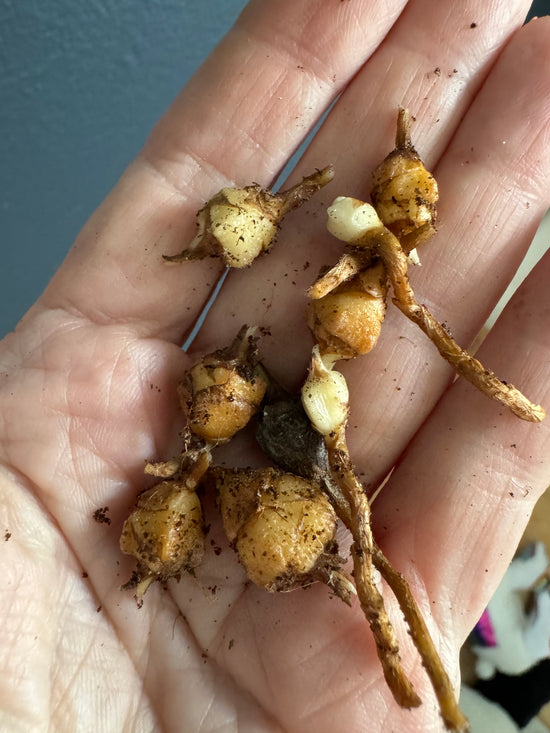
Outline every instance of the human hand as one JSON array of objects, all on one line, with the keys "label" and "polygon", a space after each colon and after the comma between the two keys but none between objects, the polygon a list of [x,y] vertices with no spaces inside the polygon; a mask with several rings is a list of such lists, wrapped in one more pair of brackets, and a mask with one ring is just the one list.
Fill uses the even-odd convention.
[{"label": "human hand", "polygon": [[[220,272],[212,261],[169,267],[160,255],[177,253],[194,234],[194,212],[224,184],[272,183],[307,131],[338,93],[343,92],[291,179],[333,162],[336,179],[300,211],[290,214],[274,250],[244,272],[231,272],[192,350],[196,352],[226,345],[243,322],[259,324],[272,333],[261,341],[266,364],[289,385],[297,385],[305,372],[311,344],[303,318],[306,291],[321,265],[334,262],[341,247],[324,232],[324,208],[339,193],[367,197],[370,172],[391,147],[397,107],[407,105],[417,120],[411,132],[417,148],[438,179],[441,194],[439,232],[421,254],[424,266],[412,273],[415,289],[463,345],[470,343],[516,269],[550,200],[548,103],[550,99],[548,20],[533,22],[516,34],[530,3],[514,0],[497,9],[486,3],[378,2],[374,0],[257,2],[251,4],[236,27],[172,107],[112,193],[87,224],[52,283],[15,332],[2,342],[0,383],[1,501],[6,540],[3,551],[1,722],[6,730],[180,731],[440,731],[442,725],[430,688],[395,607],[388,601],[400,637],[404,662],[425,704],[412,712],[398,709],[386,688],[368,627],[358,608],[349,609],[319,587],[273,596],[248,585],[211,509],[207,556],[196,576],[149,589],[141,610],[120,588],[133,566],[117,547],[122,523],[143,484],[143,460],[170,457],[181,417],[174,397],[176,382],[194,358],[179,349]],[[390,307],[376,351],[343,367],[351,388],[350,452],[364,482],[373,488],[397,461],[398,466],[373,506],[375,533],[389,558],[407,577],[449,671],[457,679],[458,650],[508,565],[534,503],[547,484],[548,426],[523,423],[452,375],[433,347],[397,310]],[[549,405],[547,256],[527,281],[482,348],[482,362],[544,405]],[[94,522],[92,515],[103,506],[112,524]]]}]

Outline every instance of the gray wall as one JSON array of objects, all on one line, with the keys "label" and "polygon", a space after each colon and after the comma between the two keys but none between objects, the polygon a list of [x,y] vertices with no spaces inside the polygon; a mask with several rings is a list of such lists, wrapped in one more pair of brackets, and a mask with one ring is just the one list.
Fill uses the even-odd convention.
[{"label": "gray wall", "polygon": [[[244,7],[246,0],[0,0],[0,211],[2,263],[0,269],[0,336],[10,330],[47,284],[87,217],[104,197],[141,146],[153,124]],[[539,15],[549,12],[550,0],[537,0],[532,9]]]},{"label": "gray wall", "polygon": [[246,0],[41,0],[0,0],[0,214],[2,259],[0,269],[0,336],[10,331],[47,284],[87,217],[105,196],[142,145],[151,127],[242,10]]}]

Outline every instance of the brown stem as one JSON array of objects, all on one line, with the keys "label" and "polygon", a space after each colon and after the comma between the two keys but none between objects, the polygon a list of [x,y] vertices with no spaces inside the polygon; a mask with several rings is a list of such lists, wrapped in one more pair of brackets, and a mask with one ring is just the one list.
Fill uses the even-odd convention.
[{"label": "brown stem", "polygon": [[321,477],[322,486],[324,491],[336,512],[337,515],[349,530],[351,526],[351,518],[352,514],[349,504],[344,495],[341,488],[334,480],[332,476],[328,472]]},{"label": "brown stem", "polygon": [[351,532],[354,540],[353,552],[354,574],[358,596],[364,613],[372,629],[387,683],[398,703],[404,707],[411,707],[420,704],[420,700],[402,669],[395,632],[387,615],[382,597],[374,583],[372,571],[376,567],[395,595],[409,628],[411,637],[429,677],[439,703],[441,714],[449,730],[464,733],[469,730],[468,722],[458,706],[453,687],[432,640],[424,620],[404,576],[396,571],[374,541],[370,524],[370,509],[368,500],[353,470],[343,430],[339,434],[327,436],[326,440],[332,472],[346,500],[346,504],[336,504],[335,508],[338,515]]},{"label": "brown stem", "polygon": [[395,144],[396,149],[402,149],[411,148],[412,146],[410,134],[410,114],[408,109],[403,108],[399,108],[398,114]]},{"label": "brown stem", "polygon": [[373,551],[373,560],[374,564],[395,595],[409,627],[411,637],[421,657],[424,666],[430,679],[439,703],[441,714],[449,730],[464,733],[469,730],[468,722],[458,706],[454,690],[450,680],[435,647],[427,627],[406,580],[402,574],[396,571],[376,544]]},{"label": "brown stem", "polygon": [[399,241],[404,252],[408,255],[413,249],[417,248],[426,241],[430,239],[435,233],[435,227],[433,221],[429,221],[410,232],[400,237]]},{"label": "brown stem", "polygon": [[150,461],[146,463],[144,470],[145,474],[161,478],[171,478],[180,470],[181,462],[181,458],[174,458],[167,461]]},{"label": "brown stem", "polygon": [[372,557],[374,545],[370,523],[370,510],[367,498],[353,471],[343,429],[337,433],[325,437],[333,477],[340,487],[352,511],[346,516],[353,539],[352,553],[357,594],[363,611],[368,621],[376,643],[378,655],[381,662],[387,684],[399,705],[406,708],[416,707],[422,703],[402,667],[397,638],[386,611],[383,598],[375,583]]},{"label": "brown stem", "polygon": [[476,359],[460,347],[428,310],[425,306],[419,304],[410,285],[407,272],[408,262],[398,240],[389,230],[385,229],[379,234],[377,249],[383,261],[394,292],[394,302],[404,315],[418,325],[438,349],[440,353],[455,369],[458,373],[469,381],[482,392],[506,406],[521,419],[532,422],[540,422],[545,416],[544,408],[531,402],[513,385],[500,381],[493,372],[489,371]]},{"label": "brown stem", "polygon": [[184,459],[182,462],[182,479],[189,490],[195,490],[201,480],[208,469],[212,460],[210,446],[206,445],[201,449],[196,451],[194,455],[187,458],[184,454]]},{"label": "brown stem", "polygon": [[351,600],[353,595],[356,595],[356,589],[351,579],[343,572],[334,568],[327,564],[322,564],[311,572],[311,577],[316,580],[321,582],[328,586],[336,596],[349,606],[352,605]]},{"label": "brown stem", "polygon": [[177,476],[185,485],[188,489],[193,490],[197,487],[202,477],[208,469],[212,459],[211,448],[208,444],[195,440],[195,447],[184,446],[183,452],[177,457],[164,461],[147,462],[144,469],[145,474],[161,478],[172,478]]},{"label": "brown stem", "polygon": [[312,174],[303,178],[301,182],[285,191],[280,192],[275,196],[281,201],[280,205],[279,216],[281,217],[291,210],[300,206],[307,201],[321,188],[328,184],[334,178],[334,167],[330,165],[320,170],[317,170]]},{"label": "brown stem", "polygon": [[316,281],[307,291],[307,296],[311,299],[320,299],[331,292],[340,285],[349,280],[365,268],[364,258],[357,254],[353,253],[345,253],[333,267],[320,277]]}]

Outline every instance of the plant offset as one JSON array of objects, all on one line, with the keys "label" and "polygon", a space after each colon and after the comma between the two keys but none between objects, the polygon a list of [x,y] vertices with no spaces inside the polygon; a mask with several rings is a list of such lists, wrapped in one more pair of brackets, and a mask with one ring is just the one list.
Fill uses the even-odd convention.
[{"label": "plant offset", "polygon": [[[122,551],[137,558],[137,567],[125,588],[134,588],[140,604],[148,585],[195,571],[204,554],[205,529],[199,493],[214,489],[227,537],[252,582],[272,593],[321,581],[349,606],[357,600],[371,628],[387,683],[399,705],[410,709],[422,704],[402,666],[398,643],[376,575],[378,570],[396,597],[435,692],[445,724],[450,730],[467,731],[468,723],[457,706],[454,691],[405,578],[393,568],[372,536],[369,500],[355,472],[346,441],[346,427],[350,410],[347,383],[334,364],[370,352],[377,343],[385,315],[387,292],[391,288],[394,304],[421,328],[456,371],[489,396],[507,406],[522,419],[537,422],[545,418],[543,408],[530,402],[516,387],[503,382],[455,343],[445,328],[416,299],[408,278],[408,264],[417,261],[417,248],[435,233],[438,188],[434,177],[426,169],[411,142],[408,112],[399,110],[395,148],[374,171],[371,194],[373,205],[347,197],[337,197],[328,210],[328,230],[346,245],[340,260],[309,287],[306,319],[315,341],[310,366],[299,395],[290,394],[269,378],[268,366],[261,361],[254,329],[243,326],[231,344],[202,358],[183,377],[177,393],[187,420],[181,453],[172,459],[147,463],[145,471],[160,481],[139,496],[136,507],[124,524],[120,542]],[[246,268],[273,244],[285,213],[305,202],[334,177],[329,166],[278,195],[255,184],[242,188],[224,188],[198,212],[198,232],[188,249],[165,260],[178,262],[214,256],[230,267]],[[226,443],[253,420],[256,424],[256,439],[275,467],[231,469],[212,466],[216,446]],[[335,539],[338,519],[351,533],[352,575],[347,575]]]}]

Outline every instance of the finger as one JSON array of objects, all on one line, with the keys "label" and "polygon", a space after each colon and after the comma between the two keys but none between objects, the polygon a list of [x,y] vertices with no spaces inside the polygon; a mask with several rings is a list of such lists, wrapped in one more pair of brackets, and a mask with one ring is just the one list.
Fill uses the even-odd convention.
[{"label": "finger", "polygon": [[193,234],[196,210],[220,188],[234,181],[270,183],[327,106],[381,41],[403,6],[404,1],[360,0],[336,5],[329,0],[282,0],[276,4],[254,1],[158,125],[137,161],[131,165],[116,188],[88,223],[42,301],[42,306],[70,308],[101,322],[130,321],[143,333],[177,338],[192,324],[221,270],[210,262],[191,269],[168,267],[160,255],[180,251]]},{"label": "finger", "polygon": [[[549,198],[550,162],[547,145],[549,80],[539,61],[548,57],[548,22],[530,23],[511,41],[472,103],[461,128],[441,159],[436,175],[441,181],[442,213],[438,237],[425,248],[422,268],[411,273],[411,279],[420,299],[430,306],[439,320],[449,322],[458,339],[467,346],[497,300],[526,249]],[[390,305],[379,343],[372,353],[343,367],[351,386],[352,415],[349,428],[350,447],[355,460],[365,472],[366,483],[376,484],[394,462],[448,384],[452,374],[432,345]],[[305,290],[314,278],[315,265],[304,273],[304,260],[330,263],[329,255],[323,253],[324,236],[319,229],[308,235],[302,217],[297,217],[296,236],[281,242],[271,256],[257,262],[246,281],[240,273],[225,285],[222,298],[210,317],[200,339],[215,341],[215,336],[233,317],[240,323],[251,315],[273,335],[262,343],[267,363],[279,378],[295,384],[304,374],[311,342],[304,322]],[[472,157],[472,147],[479,152],[473,165],[464,163]],[[510,82],[516,90],[514,105],[510,103]],[[334,242],[332,261],[337,260],[339,245]],[[342,190],[332,190],[326,196],[340,194]],[[316,201],[327,202],[323,192]],[[280,346],[291,343],[292,350]]]},{"label": "finger", "polygon": [[[548,39],[550,23],[544,22],[527,25],[510,42],[474,101],[436,170],[441,192],[439,235],[421,253],[422,267],[411,272],[411,281],[419,299],[429,307],[440,322],[446,323],[459,343],[468,347],[502,294],[525,254],[550,200],[550,153],[547,143],[549,131],[550,81],[545,73],[533,76],[532,69],[541,60],[550,61]],[[398,313],[391,312],[384,327],[382,349],[374,351],[365,366],[358,360],[349,367],[350,380],[356,378],[352,399],[360,406],[353,424],[368,425],[370,439],[367,450],[359,430],[351,430],[350,448],[369,460],[372,481],[376,483],[397,458],[448,385],[453,373],[430,343]],[[378,467],[371,457],[385,454],[386,462]],[[372,401],[361,400],[361,394],[376,395]],[[510,98],[510,84],[516,89],[513,104]],[[388,455],[386,447],[390,441],[393,453]],[[523,392],[528,388],[519,382],[518,386]],[[485,367],[495,370],[490,361]]]},{"label": "finger", "polygon": [[[291,214],[282,238],[268,257],[255,263],[253,272],[233,273],[224,286],[224,298],[214,310],[197,344],[211,343],[217,330],[224,331],[226,318],[234,313],[237,320],[247,320],[246,310],[260,314],[272,325],[287,323],[281,313],[296,307],[303,307],[302,292],[311,282],[319,267],[338,255],[341,245],[328,238],[324,225],[324,207],[338,194],[365,196],[370,172],[393,145],[396,114],[398,106],[409,105],[418,118],[413,132],[424,157],[434,159],[448,142],[453,130],[479,86],[480,81],[511,32],[520,25],[529,5],[521,0],[510,5],[506,15],[474,1],[458,5],[434,4],[425,0],[410,3],[380,48],[339,100],[300,162],[299,174],[326,161],[333,162],[336,170],[335,180],[311,201],[304,211]],[[225,301],[241,301],[241,307],[226,313]],[[316,242],[303,254],[307,242]],[[476,18],[476,28],[471,28],[471,19]],[[315,212],[317,221],[312,221],[311,211]],[[291,221],[297,232],[291,232]],[[247,298],[241,298],[245,287]]]},{"label": "finger", "polygon": [[[547,143],[549,131],[550,81],[545,73],[533,76],[533,67],[538,65],[542,57],[548,63],[550,23],[530,23],[515,36],[501,56],[474,101],[436,169],[441,195],[439,232],[421,253],[422,267],[410,272],[411,281],[419,299],[428,306],[438,320],[446,324],[460,344],[467,348],[481,328],[518,266],[550,201],[550,153]],[[360,463],[364,456],[368,462],[367,479],[375,485],[393,464],[453,378],[453,372],[441,358],[431,343],[399,314],[392,311],[388,315],[379,345],[364,364],[356,359],[347,372],[353,385],[352,404],[357,405],[350,435],[350,449]],[[370,442],[365,446],[362,429],[366,424]],[[510,98],[510,85],[516,89],[513,104]],[[374,395],[372,400],[361,399],[364,394]],[[518,387],[525,392],[526,387],[519,382]],[[483,364],[494,371],[494,364]]]},{"label": "finger", "polygon": [[[539,425],[520,422],[512,415],[495,407],[487,398],[472,390],[459,379],[445,396],[411,445],[388,485],[374,504],[376,531],[399,568],[425,583],[425,593],[436,604],[431,606],[439,621],[463,640],[480,615],[510,561],[527,523],[534,504],[549,483],[550,425],[547,419]],[[519,290],[483,345],[481,357],[494,364],[506,379],[523,383],[546,407],[550,407],[550,335],[547,325],[550,303],[547,284],[550,276],[550,257],[548,253]]]},{"label": "finger", "polygon": [[[300,172],[319,165],[319,161],[328,159],[335,164],[336,178],[302,212],[292,215],[281,239],[269,256],[256,262],[252,272],[233,273],[224,286],[223,295],[197,342],[198,348],[217,339],[211,335],[225,329],[225,320],[230,316],[239,321],[247,320],[246,310],[262,316],[272,329],[288,327],[287,310],[303,310],[303,293],[320,267],[338,256],[341,245],[326,234],[324,208],[337,194],[366,195],[365,185],[373,168],[393,145],[396,111],[400,105],[409,104],[415,112],[421,105],[428,114],[423,118],[419,111],[413,134],[425,158],[448,144],[452,129],[477,90],[484,71],[493,62],[498,49],[525,15],[527,4],[519,1],[504,21],[486,6],[480,11],[476,2],[451,7],[440,4],[435,7],[426,0],[409,4],[385,42],[337,103],[300,163]],[[461,69],[461,75],[449,74],[435,75],[435,58],[441,69]],[[479,26],[472,30],[464,17],[477,17]],[[225,300],[241,305],[226,313]],[[315,243],[302,254],[309,241]],[[434,109],[439,121],[434,124]],[[291,222],[297,231],[291,233]],[[247,297],[241,298],[245,288]],[[317,214],[313,221],[311,211]]]},{"label": "finger", "polygon": [[399,107],[407,107],[415,118],[413,130],[420,151],[428,166],[432,166],[441,156],[462,117],[511,35],[521,26],[530,4],[521,0],[507,4],[506,12],[472,0],[457,5],[433,4],[426,0],[416,0],[409,4],[376,53],[346,91],[304,158],[308,162],[325,149],[334,151],[338,182],[351,195],[369,197],[372,170],[380,161],[380,152],[394,141],[396,113]]},{"label": "finger", "polygon": [[2,557],[4,588],[0,602],[2,620],[0,640],[5,656],[0,683],[2,729],[7,730],[37,730],[37,723],[53,730],[76,730],[89,727],[95,712],[99,715],[96,730],[103,728],[102,713],[108,700],[109,730],[126,731],[129,719],[141,720],[150,731],[155,728],[155,719],[137,671],[121,642],[88,586],[87,575],[75,560],[58,529],[27,487],[22,487],[14,476],[2,468],[0,472],[0,503],[3,526],[7,527]]}]

